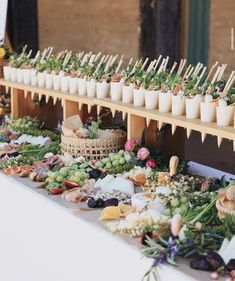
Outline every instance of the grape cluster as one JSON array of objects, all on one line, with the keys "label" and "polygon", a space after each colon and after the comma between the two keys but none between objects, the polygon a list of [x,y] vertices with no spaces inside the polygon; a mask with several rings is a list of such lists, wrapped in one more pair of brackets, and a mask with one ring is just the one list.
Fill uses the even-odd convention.
[{"label": "grape cluster", "polygon": [[97,168],[101,168],[105,170],[110,173],[121,173],[124,171],[128,171],[132,169],[135,165],[134,153],[130,152],[131,153],[123,151],[125,150],[121,150],[117,153],[110,153],[108,157],[104,158],[100,161],[97,162],[96,165]]},{"label": "grape cluster", "polygon": [[53,171],[49,171],[47,180],[48,184],[47,188],[49,189],[53,187],[63,186],[64,181],[70,181],[76,183],[80,186],[84,186],[84,181],[90,177],[88,172],[86,171],[85,167],[82,163],[79,167],[77,163],[72,165],[67,167],[63,167],[59,170],[54,172]]},{"label": "grape cluster", "polygon": [[172,216],[176,214],[179,214],[184,215],[187,211],[189,207],[189,198],[185,197],[187,196],[183,196],[179,198],[178,197],[172,198],[167,209],[164,210],[163,214],[167,216]]}]

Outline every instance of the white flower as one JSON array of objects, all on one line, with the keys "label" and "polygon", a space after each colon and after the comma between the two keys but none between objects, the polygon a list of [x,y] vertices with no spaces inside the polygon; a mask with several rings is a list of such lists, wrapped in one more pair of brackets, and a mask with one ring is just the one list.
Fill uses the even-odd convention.
[{"label": "white flower", "polygon": [[180,240],[181,241],[185,239],[186,238],[185,233],[188,229],[187,225],[183,225],[183,226],[180,230],[178,235]]}]

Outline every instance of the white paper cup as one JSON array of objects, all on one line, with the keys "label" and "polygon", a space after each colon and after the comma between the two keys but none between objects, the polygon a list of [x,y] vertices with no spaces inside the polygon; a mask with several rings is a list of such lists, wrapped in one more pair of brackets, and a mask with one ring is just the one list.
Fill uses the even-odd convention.
[{"label": "white paper cup", "polygon": [[54,74],[53,77],[53,88],[55,91],[59,91],[61,88],[61,80],[62,76],[59,74]]},{"label": "white paper cup", "polygon": [[16,79],[17,83],[23,83],[23,69],[19,68],[17,68],[16,71]]},{"label": "white paper cup", "polygon": [[185,100],[186,100],[185,96],[179,95],[172,95],[172,107],[171,109],[172,115],[176,116],[180,116],[185,114]]},{"label": "white paper cup", "polygon": [[62,77],[61,78],[61,91],[64,92],[68,92],[69,90],[69,76],[64,76]]},{"label": "white paper cup", "polygon": [[170,92],[165,93],[163,92],[159,92],[159,112],[160,112],[164,113],[169,112],[171,111],[172,101],[172,93]]},{"label": "white paper cup", "polygon": [[201,121],[204,122],[208,123],[209,122],[214,122],[216,119],[216,105],[215,103],[207,102],[201,102],[200,105],[200,113]]},{"label": "white paper cup", "polygon": [[46,73],[45,76],[45,84],[47,89],[52,89],[53,87],[53,73]]},{"label": "white paper cup", "polygon": [[31,72],[31,85],[33,86],[37,86],[37,80],[38,82],[37,75],[37,71],[34,69],[32,69]]},{"label": "white paper cup", "polygon": [[109,93],[110,83],[105,82],[107,81],[103,81],[101,82],[97,82],[96,85],[96,91],[97,99],[103,99],[108,97]]},{"label": "white paper cup", "polygon": [[200,104],[202,100],[203,102],[203,97],[202,97],[198,95],[193,98],[186,98],[186,118],[189,119],[198,119],[200,116]]},{"label": "white paper cup", "polygon": [[158,104],[159,91],[149,90],[145,90],[145,105],[146,109],[156,109]]},{"label": "white paper cup", "polygon": [[232,106],[217,106],[216,109],[216,115],[217,125],[220,126],[229,126],[233,123],[232,122],[234,115],[234,107]]},{"label": "white paper cup", "polygon": [[10,73],[11,67],[9,66],[4,66],[3,69],[4,79],[6,80],[10,80]]},{"label": "white paper cup", "polygon": [[87,93],[87,82],[86,78],[78,78],[77,82],[78,84],[78,92],[79,96],[85,96]]},{"label": "white paper cup", "polygon": [[127,85],[123,85],[122,90],[122,102],[125,103],[132,103],[133,101],[133,88],[134,88],[132,84],[128,85],[127,87]]},{"label": "white paper cup", "polygon": [[133,100],[134,106],[144,106],[145,100],[144,88],[140,87],[139,89],[134,89],[133,92]]},{"label": "white paper cup", "polygon": [[39,72],[37,73],[38,87],[45,87],[45,72]]},{"label": "white paper cup", "polygon": [[94,98],[96,95],[96,80],[92,78],[93,79],[88,80],[87,83],[87,96],[90,98]]},{"label": "white paper cup", "polygon": [[25,69],[21,70],[23,71],[23,83],[29,85],[31,81],[31,69]]},{"label": "white paper cup", "polygon": [[11,67],[10,70],[10,79],[12,82],[16,82],[16,76],[17,78],[16,73],[16,68],[15,67]]},{"label": "white paper cup", "polygon": [[77,94],[78,92],[78,78],[76,77],[69,77],[69,92],[72,94]]},{"label": "white paper cup", "polygon": [[123,82],[119,81],[121,82],[111,82],[110,85],[110,90],[111,100],[114,101],[120,101],[122,98],[122,90]]}]

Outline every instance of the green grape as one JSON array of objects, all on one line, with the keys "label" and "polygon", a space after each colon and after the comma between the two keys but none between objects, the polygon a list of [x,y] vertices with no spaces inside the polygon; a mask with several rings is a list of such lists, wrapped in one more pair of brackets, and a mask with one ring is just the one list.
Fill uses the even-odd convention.
[{"label": "green grape", "polygon": [[84,185],[84,181],[80,181],[78,182],[79,186],[83,186]]},{"label": "green grape", "polygon": [[112,162],[112,165],[115,167],[119,165],[119,161],[117,160],[116,160]]},{"label": "green grape", "polygon": [[109,162],[109,158],[105,158],[101,160],[103,164],[107,164]]},{"label": "green grape", "polygon": [[78,183],[80,182],[81,178],[77,176],[75,176],[74,179],[75,182]]},{"label": "green grape", "polygon": [[81,171],[77,171],[73,174],[77,177],[82,177],[82,172]]},{"label": "green grape", "polygon": [[122,157],[118,154],[114,156],[115,160],[118,160]]},{"label": "green grape", "polygon": [[90,177],[91,176],[87,173],[85,173],[84,176],[85,179],[89,179]]},{"label": "green grape", "polygon": [[54,179],[50,178],[47,180],[49,184],[53,183],[54,181]]},{"label": "green grape", "polygon": [[78,164],[72,164],[71,169],[76,170],[78,169]]},{"label": "green grape", "polygon": [[88,167],[88,163],[83,163],[81,164],[80,164],[79,168],[82,168],[83,169]]},{"label": "green grape", "polygon": [[172,199],[170,203],[173,208],[175,208],[179,207],[180,203],[178,199],[179,198],[175,198],[173,199]]},{"label": "green grape", "polygon": [[60,183],[64,181],[64,177],[62,175],[58,175],[60,176],[57,176],[56,181]]},{"label": "green grape", "polygon": [[180,203],[183,203],[184,204],[188,202],[188,198],[184,196],[180,198]]},{"label": "green grape", "polygon": [[51,171],[50,170],[47,174],[48,177],[52,177],[54,173]]},{"label": "green grape", "polygon": [[180,206],[181,214],[182,214],[186,213],[188,209],[188,206],[186,205],[182,205]]},{"label": "green grape", "polygon": [[181,208],[176,208],[175,210],[174,208],[173,214],[181,214]]},{"label": "green grape", "polygon": [[59,170],[61,171],[59,171],[62,176],[66,177],[67,176],[69,171],[67,167],[64,167]]},{"label": "green grape", "polygon": [[125,155],[125,151],[123,150],[121,150],[118,152],[120,156],[124,156]]},{"label": "green grape", "polygon": [[119,164],[121,164],[121,165],[125,164],[125,158],[123,157],[122,156],[119,160]]},{"label": "green grape", "polygon": [[108,162],[105,167],[106,169],[110,169],[112,166],[113,165],[109,162]]},{"label": "green grape", "polygon": [[168,216],[170,217],[172,214],[170,209],[168,208],[163,211],[163,215]]}]

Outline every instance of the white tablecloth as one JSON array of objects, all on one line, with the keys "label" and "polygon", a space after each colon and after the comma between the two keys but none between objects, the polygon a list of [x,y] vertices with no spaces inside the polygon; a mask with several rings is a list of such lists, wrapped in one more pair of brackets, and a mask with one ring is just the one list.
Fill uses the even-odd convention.
[{"label": "white tablecloth", "polygon": [[[35,190],[35,185],[21,179],[21,182],[0,173],[0,281],[139,281],[152,263],[151,259],[141,258],[136,239],[114,235],[107,231],[104,225],[97,221],[100,211],[95,210],[85,211],[74,209],[65,201],[58,196],[48,196],[46,191]],[[210,280],[209,274],[192,270],[188,267],[188,261],[181,260],[178,267],[166,265],[161,265],[158,270],[161,281],[203,281]]]}]

